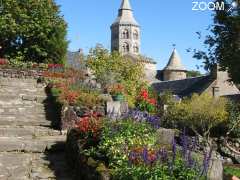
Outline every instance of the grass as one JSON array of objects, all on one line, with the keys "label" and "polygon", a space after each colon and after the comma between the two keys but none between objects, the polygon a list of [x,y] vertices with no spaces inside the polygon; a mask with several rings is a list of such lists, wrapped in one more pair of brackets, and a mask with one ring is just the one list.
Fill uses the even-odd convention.
[{"label": "grass", "polygon": [[236,167],[237,166],[225,166],[224,168],[224,172],[226,175],[230,175],[239,177],[240,179],[240,166]]}]

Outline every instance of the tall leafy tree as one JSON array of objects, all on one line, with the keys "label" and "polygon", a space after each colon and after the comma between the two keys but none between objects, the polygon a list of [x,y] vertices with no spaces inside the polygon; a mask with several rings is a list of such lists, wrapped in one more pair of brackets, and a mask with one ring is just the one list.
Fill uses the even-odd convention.
[{"label": "tall leafy tree", "polygon": [[68,42],[66,41],[67,25],[63,18],[60,14],[59,6],[52,0],[3,0],[2,3],[2,7],[0,13],[0,46],[2,47],[0,50],[0,57],[3,56],[11,60],[26,61],[31,61],[39,63],[63,63],[65,59],[66,55]]},{"label": "tall leafy tree", "polygon": [[236,83],[240,83],[240,25],[240,1],[224,0],[217,0],[216,2],[220,3],[225,2],[225,10],[216,10],[214,14],[214,23],[211,27],[211,35],[207,36],[205,43],[208,48],[207,52],[200,51],[196,51],[194,56],[199,59],[204,59],[205,67],[206,69],[210,69],[214,63],[219,63],[220,67],[224,70],[228,71],[231,79]]}]

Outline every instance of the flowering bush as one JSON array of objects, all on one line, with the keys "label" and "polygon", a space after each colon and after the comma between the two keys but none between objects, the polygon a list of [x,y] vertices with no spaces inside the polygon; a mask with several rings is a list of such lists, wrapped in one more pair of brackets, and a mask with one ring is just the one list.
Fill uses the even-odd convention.
[{"label": "flowering bush", "polygon": [[51,78],[65,78],[65,74],[60,72],[54,72],[44,71],[42,75],[44,76],[42,77]]},{"label": "flowering bush", "polygon": [[122,84],[118,83],[119,84],[114,84],[109,87],[108,90],[109,91],[111,95],[123,95],[124,93],[124,88]]},{"label": "flowering bush", "polygon": [[159,127],[160,129],[161,121],[160,117],[156,115],[152,115],[147,112],[144,112],[137,110],[132,109],[134,110],[129,110],[129,112],[124,115],[123,118],[124,119],[133,119],[134,121],[141,122],[145,122],[149,123],[152,127],[158,129]]},{"label": "flowering bush", "polygon": [[1,59],[0,57],[0,65],[7,65],[8,63],[9,62],[5,59]]},{"label": "flowering bush", "polygon": [[103,157],[111,170],[113,179],[118,179],[122,180],[129,179],[171,179],[175,180],[196,179],[205,179],[208,169],[209,163],[211,156],[211,151],[204,154],[202,166],[199,161],[195,160],[192,154],[193,147],[189,145],[188,140],[184,132],[181,138],[181,149],[177,148],[176,140],[173,140],[171,148],[160,147],[156,143],[156,130],[152,128],[149,124],[128,119],[127,119],[116,122],[105,122],[101,132],[101,136],[99,145],[85,152],[88,156],[97,157]]},{"label": "flowering bush", "polygon": [[62,64],[48,64],[48,69],[62,68],[65,66]]},{"label": "flowering bush", "polygon": [[157,102],[155,98],[151,97],[151,96],[148,90],[146,89],[142,89],[140,92],[140,94],[138,98],[137,105],[137,106],[140,110],[149,112],[151,113],[156,112],[156,110]]},{"label": "flowering bush", "polygon": [[211,158],[212,150],[204,154],[202,166],[198,161],[193,158],[192,153],[192,149],[189,145],[185,133],[184,133],[181,138],[183,142],[181,150],[177,149],[176,141],[173,139],[171,151],[167,149],[163,148],[158,148],[154,147],[150,148],[144,147],[134,147],[129,151],[128,158],[128,165],[126,166],[124,165],[116,170],[116,176],[120,179],[125,179],[129,177],[139,179],[172,179],[176,180],[195,179],[206,179],[208,171],[210,159]]},{"label": "flowering bush", "polygon": [[102,125],[102,116],[101,114],[96,112],[91,112],[93,113],[88,113],[83,116],[85,117],[81,117],[77,123],[76,121],[76,128],[79,129],[83,137],[84,138],[88,138],[92,137],[95,138],[99,135]]}]

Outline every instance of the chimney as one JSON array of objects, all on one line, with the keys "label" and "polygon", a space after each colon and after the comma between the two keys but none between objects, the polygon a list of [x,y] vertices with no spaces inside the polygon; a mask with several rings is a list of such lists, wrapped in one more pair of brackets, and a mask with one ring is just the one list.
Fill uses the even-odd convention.
[{"label": "chimney", "polygon": [[214,80],[218,78],[218,74],[219,70],[220,69],[219,64],[215,63],[217,64],[215,64],[212,66],[210,74],[211,74],[212,79],[214,79]]}]

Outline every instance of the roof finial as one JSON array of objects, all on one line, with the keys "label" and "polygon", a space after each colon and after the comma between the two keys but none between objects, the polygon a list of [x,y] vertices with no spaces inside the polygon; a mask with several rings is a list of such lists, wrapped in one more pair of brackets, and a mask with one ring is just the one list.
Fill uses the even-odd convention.
[{"label": "roof finial", "polygon": [[130,4],[129,0],[123,0],[120,8],[122,10],[131,10],[132,9]]},{"label": "roof finial", "polygon": [[174,50],[176,50],[176,44],[174,42],[172,45]]}]

